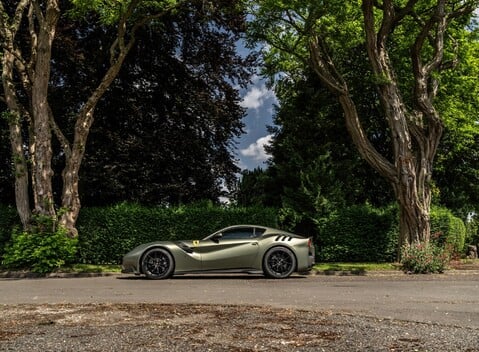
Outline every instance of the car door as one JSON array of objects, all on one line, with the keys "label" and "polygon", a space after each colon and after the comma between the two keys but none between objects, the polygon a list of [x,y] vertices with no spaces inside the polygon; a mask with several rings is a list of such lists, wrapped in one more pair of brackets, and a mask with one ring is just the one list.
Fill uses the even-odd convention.
[{"label": "car door", "polygon": [[199,245],[195,250],[201,253],[202,270],[238,269],[243,268],[251,268],[259,252],[258,240],[253,227],[237,227],[239,228],[228,229],[219,233],[209,239],[200,241]]}]

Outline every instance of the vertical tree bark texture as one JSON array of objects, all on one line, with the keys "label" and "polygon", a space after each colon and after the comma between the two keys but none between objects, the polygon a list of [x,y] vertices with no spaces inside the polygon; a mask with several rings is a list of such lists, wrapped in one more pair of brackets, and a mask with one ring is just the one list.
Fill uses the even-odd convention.
[{"label": "vertical tree bark texture", "polygon": [[8,120],[10,139],[15,176],[15,189],[16,207],[23,227],[28,229],[31,219],[31,214],[29,196],[29,171],[23,148],[24,143],[22,135],[21,120],[21,108],[18,103],[16,97],[13,83],[13,74],[14,56],[6,50],[3,55],[2,66],[3,70],[2,75],[3,86],[5,97],[9,112],[6,116]]},{"label": "vertical tree bark texture", "polygon": [[51,165],[52,157],[52,135],[50,123],[50,114],[48,102],[48,90],[50,74],[50,66],[52,45],[55,35],[55,31],[60,12],[58,2],[54,0],[48,0],[44,13],[38,3],[33,5],[35,9],[34,14],[39,28],[37,38],[38,42],[36,47],[32,52],[36,53],[32,83],[32,110],[34,138],[32,148],[33,152],[32,159],[32,168],[34,203],[34,213],[54,217],[56,216],[53,196],[52,183],[53,170]]},{"label": "vertical tree bark texture", "polygon": [[24,228],[28,230],[31,219],[31,213],[29,197],[29,171],[27,162],[24,151],[24,142],[22,134],[22,116],[27,113],[18,100],[14,80],[15,63],[17,59],[15,55],[15,37],[20,26],[22,15],[28,4],[28,0],[23,0],[18,2],[17,7],[17,15],[10,20],[3,14],[5,11],[2,1],[0,4],[0,45],[4,48],[1,56],[2,62],[2,82],[6,103],[8,110],[5,116],[8,121],[12,154],[12,159],[14,164],[15,180],[15,189],[16,207],[21,221]]}]

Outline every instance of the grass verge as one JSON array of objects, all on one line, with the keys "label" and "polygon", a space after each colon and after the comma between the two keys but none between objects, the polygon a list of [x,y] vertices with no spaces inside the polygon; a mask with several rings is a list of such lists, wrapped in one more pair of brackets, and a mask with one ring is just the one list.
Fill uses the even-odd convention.
[{"label": "grass verge", "polygon": [[398,270],[398,263],[319,263],[314,266],[314,269],[320,271],[339,271],[360,272],[375,271],[394,270]]},{"label": "grass verge", "polygon": [[82,264],[75,264],[67,267],[63,267],[58,270],[59,272],[70,273],[121,273],[121,265],[104,265]]}]

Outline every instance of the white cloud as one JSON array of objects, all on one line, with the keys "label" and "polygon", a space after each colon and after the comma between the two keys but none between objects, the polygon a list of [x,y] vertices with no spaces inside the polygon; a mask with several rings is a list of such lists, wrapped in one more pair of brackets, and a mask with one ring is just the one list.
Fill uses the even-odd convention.
[{"label": "white cloud", "polygon": [[270,91],[264,84],[260,86],[253,86],[246,94],[240,104],[243,107],[249,109],[257,109],[261,107],[268,99],[276,97],[271,89]]},{"label": "white cloud", "polygon": [[257,141],[251,144],[247,148],[239,150],[243,156],[248,157],[258,162],[262,162],[266,161],[269,157],[264,148],[266,145],[270,144],[272,139],[272,135],[268,135],[258,139]]}]

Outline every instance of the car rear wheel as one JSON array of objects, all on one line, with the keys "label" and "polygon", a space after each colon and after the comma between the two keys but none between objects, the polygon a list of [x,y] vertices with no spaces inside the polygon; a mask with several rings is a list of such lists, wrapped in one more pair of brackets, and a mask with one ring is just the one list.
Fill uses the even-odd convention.
[{"label": "car rear wheel", "polygon": [[142,272],[150,279],[166,279],[170,277],[173,273],[174,269],[174,262],[173,258],[170,253],[166,250],[161,248],[153,248],[146,252],[142,259]]},{"label": "car rear wheel", "polygon": [[263,259],[263,271],[266,277],[281,279],[289,277],[295,270],[296,266],[296,259],[292,251],[287,248],[283,247],[275,247],[268,250]]}]

